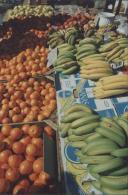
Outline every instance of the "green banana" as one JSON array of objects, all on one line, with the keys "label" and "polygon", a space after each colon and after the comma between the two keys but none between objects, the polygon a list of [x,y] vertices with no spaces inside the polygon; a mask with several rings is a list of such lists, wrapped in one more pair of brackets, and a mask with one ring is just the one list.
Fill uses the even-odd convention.
[{"label": "green banana", "polygon": [[79,42],[79,46],[85,45],[88,44],[92,44],[96,45],[97,41],[96,43],[96,39],[92,38],[86,38],[84,39]]},{"label": "green banana", "polygon": [[83,54],[89,52],[93,52],[91,51],[95,52],[97,50],[94,48],[79,48],[81,49],[77,51],[77,56],[79,56]]},{"label": "green banana", "polygon": [[75,35],[71,35],[68,39],[67,42],[68,40],[68,44],[73,45],[75,44],[76,36]]},{"label": "green banana", "polygon": [[124,166],[125,162],[123,159],[119,158],[113,158],[115,159],[111,159],[111,160],[106,162],[102,164],[94,165],[89,165],[92,172],[97,173],[102,173],[106,171],[111,171],[121,167]]},{"label": "green banana", "polygon": [[121,44],[119,43],[124,43],[128,42],[128,39],[126,38],[120,38],[122,39],[118,39],[114,42]]},{"label": "green banana", "polygon": [[126,43],[121,43],[119,44],[122,49],[128,48],[128,42]]},{"label": "green banana", "polygon": [[68,132],[68,136],[71,136],[73,133],[73,129],[71,128],[69,128]]},{"label": "green banana", "polygon": [[67,123],[67,125],[66,123],[64,127],[61,131],[61,137],[65,138],[66,137],[68,136],[68,132],[70,127],[70,123]]},{"label": "green banana", "polygon": [[112,172],[108,175],[113,176],[119,176],[128,175],[128,165],[125,165],[125,166],[114,171],[110,171]]},{"label": "green banana", "polygon": [[101,138],[103,137],[99,134],[95,132],[96,133],[94,133],[85,139],[86,142],[89,143],[99,139],[100,138]]},{"label": "green banana", "polygon": [[77,48],[77,54],[79,54],[92,50],[96,50],[96,47],[95,46],[90,44],[91,45],[87,45],[80,47]]},{"label": "green banana", "polygon": [[73,59],[69,58],[64,58],[62,59],[57,61],[57,65],[55,66],[58,66],[69,62]]},{"label": "green banana", "polygon": [[128,189],[128,175],[124,176],[105,176],[100,178],[101,185],[106,186],[104,187],[108,187],[114,189]]},{"label": "green banana", "polygon": [[71,48],[69,45],[68,47],[58,50],[59,51],[59,55],[64,53],[65,52],[73,52],[71,51],[75,48]]},{"label": "green banana", "polygon": [[87,105],[83,104],[75,103],[75,104],[71,106],[72,107],[68,109],[68,112],[67,110],[65,114],[68,114],[73,113],[79,111],[83,111],[88,113],[92,113],[92,111]]},{"label": "green banana", "polygon": [[71,52],[66,52],[64,53],[60,53],[62,54],[58,56],[57,61],[58,61],[65,58],[69,58],[73,60],[75,60],[75,57],[73,53]]},{"label": "green banana", "polygon": [[110,188],[102,187],[101,190],[104,194],[109,195],[128,195],[128,189],[120,190],[116,190],[112,188]]},{"label": "green banana", "polygon": [[107,123],[111,126],[111,125],[116,128],[121,129],[119,130],[123,132],[123,130],[120,126],[119,124],[118,126],[118,123],[112,119],[111,118],[103,117],[102,116],[101,121],[103,121]]},{"label": "green banana", "polygon": [[54,70],[57,72],[60,73],[64,70],[62,68],[58,68]]},{"label": "green banana", "polygon": [[95,54],[97,52],[93,50],[92,51],[86,52],[79,55],[76,55],[77,60],[80,60],[92,54]]},{"label": "green banana", "polygon": [[88,124],[92,122],[100,120],[99,119],[99,115],[93,115],[87,116],[87,115],[82,118],[80,118],[76,120],[73,122],[72,121],[71,127],[73,128],[77,128],[84,125]]},{"label": "green banana", "polygon": [[[82,117],[85,117],[89,114],[84,111],[77,111],[79,112],[75,112],[68,115],[64,115],[64,117],[62,117],[61,122],[67,123],[68,122],[73,122],[73,121]],[[91,115],[91,114],[90,113],[90,115]]]},{"label": "green banana", "polygon": [[55,68],[59,69],[57,68],[61,68],[65,70],[66,70],[72,67],[77,66],[77,62],[75,61],[70,61],[70,62],[60,65],[59,65]]},{"label": "green banana", "polygon": [[128,138],[128,121],[124,119],[120,118],[117,120],[117,123],[122,127],[125,132]]},{"label": "green banana", "polygon": [[84,141],[87,136],[88,135],[81,136],[72,135],[68,136],[68,141],[71,142]]},{"label": "green banana", "polygon": [[115,48],[109,53],[108,54],[106,57],[109,59],[110,58],[118,52],[119,52],[121,48],[119,47],[121,46],[119,46]]},{"label": "green banana", "polygon": [[125,144],[125,139],[122,138],[122,137],[115,133],[110,130],[109,130],[105,128],[100,128],[102,127],[98,128],[97,127],[96,132],[97,132],[103,136],[108,138],[121,146],[124,146]]},{"label": "green banana", "polygon": [[95,129],[99,124],[98,122],[93,122],[93,123],[85,125],[75,129],[73,129],[73,133],[76,135],[82,135],[90,133],[94,131]]},{"label": "green banana", "polygon": [[57,40],[55,41],[51,43],[50,42],[50,46],[51,48],[55,48],[57,45]]},{"label": "green banana", "polygon": [[81,150],[78,150],[75,152],[76,156],[80,158],[84,156],[81,152]]},{"label": "green banana", "polygon": [[69,62],[65,64],[64,65],[64,69],[66,69],[66,70],[74,66],[78,66],[77,62],[76,61],[72,61],[70,62]]},{"label": "green banana", "polygon": [[69,43],[66,43],[62,44],[56,47],[59,49],[65,48],[71,45],[67,44]]},{"label": "green banana", "polygon": [[83,58],[86,60],[94,59],[93,60],[97,59],[96,60],[100,58],[102,59],[100,60],[104,60],[105,58],[100,54],[93,54],[88,57]]},{"label": "green banana", "polygon": [[111,155],[118,157],[128,157],[128,148],[120,148],[122,149],[118,149],[111,152]]},{"label": "green banana", "polygon": [[108,139],[104,139],[103,137],[103,142],[101,138],[100,137],[98,141],[98,138],[96,141],[89,144],[88,144],[86,148],[87,148],[86,151],[87,154],[92,156],[93,155],[109,154],[114,150],[119,148],[117,147],[119,146],[115,145],[117,144]]},{"label": "green banana", "polygon": [[118,57],[120,57],[120,55],[125,51],[122,50],[120,50],[110,58],[109,57],[109,61],[113,61],[112,60]]},{"label": "green banana", "polygon": [[91,183],[93,187],[94,187],[98,190],[101,191],[101,185],[99,181],[92,181]]},{"label": "green banana", "polygon": [[101,164],[109,160],[113,159],[113,157],[109,155],[100,155],[98,156],[84,156],[80,157],[80,162],[84,164],[91,164],[92,165],[97,164]]},{"label": "green banana", "polygon": [[108,43],[102,46],[99,50],[99,52],[103,53],[102,52],[104,53],[105,52],[111,51],[113,49],[118,46],[118,44],[113,42],[109,43]]},{"label": "green banana", "polygon": [[70,67],[70,68],[63,71],[63,74],[66,75],[74,74],[78,69],[78,66],[74,65],[76,66]]},{"label": "green banana", "polygon": [[104,129],[109,130],[117,134],[122,137],[123,137],[124,141],[126,139],[125,135],[122,129],[118,128],[113,125],[113,122],[110,123],[103,121],[101,122],[100,123],[100,127],[102,128],[106,128]]},{"label": "green banana", "polygon": [[79,149],[83,147],[83,146],[86,147],[86,143],[83,141],[79,141],[75,142],[70,142],[70,144],[71,146]]},{"label": "green banana", "polygon": [[96,179],[99,180],[100,176],[98,173],[96,173],[92,172],[92,167],[91,166],[93,165],[88,165],[87,168],[89,174]]}]

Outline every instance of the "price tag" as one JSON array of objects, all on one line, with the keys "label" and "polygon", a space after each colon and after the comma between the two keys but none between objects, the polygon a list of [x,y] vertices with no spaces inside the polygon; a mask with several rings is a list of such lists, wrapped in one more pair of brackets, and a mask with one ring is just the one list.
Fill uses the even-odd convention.
[{"label": "price tag", "polygon": [[113,62],[110,64],[111,68],[114,70],[119,70],[124,68],[124,63],[125,62],[121,61],[117,63]]},{"label": "price tag", "polygon": [[54,49],[53,49],[49,52],[48,56],[48,60],[47,67],[51,67],[49,66],[53,65],[54,62],[57,58],[57,48]]},{"label": "price tag", "polygon": [[111,39],[111,35],[110,37],[109,33],[105,33],[104,36],[104,42],[106,43],[110,41]]}]

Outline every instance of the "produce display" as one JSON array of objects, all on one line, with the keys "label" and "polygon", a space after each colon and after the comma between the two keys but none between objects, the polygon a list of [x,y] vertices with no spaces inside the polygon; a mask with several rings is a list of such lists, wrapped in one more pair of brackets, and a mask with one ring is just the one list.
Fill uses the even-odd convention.
[{"label": "produce display", "polygon": [[54,111],[56,107],[56,93],[53,84],[45,79],[41,79],[41,81],[39,81],[33,78],[29,78],[28,80],[22,80],[18,77],[20,76],[15,76],[15,78],[8,83],[5,84],[3,83],[0,84],[0,94],[1,100],[0,109],[0,123],[12,123],[26,122],[37,121],[41,121],[49,117]]},{"label": "produce display", "polygon": [[[66,157],[61,159],[65,174],[73,175],[78,174],[75,179],[78,185],[78,192],[82,192],[82,185],[89,182],[91,183],[91,189],[88,185],[89,193],[93,194],[92,188],[97,192],[109,195],[128,195],[128,116],[126,103],[128,91],[128,77],[127,73],[128,63],[128,37],[118,32],[118,18],[111,24],[101,27],[96,24],[95,16],[96,10],[89,10],[77,12],[71,15],[64,13],[57,13],[57,10],[48,5],[40,5],[36,6],[24,5],[20,5],[11,10],[7,21],[0,26],[0,130],[0,193],[22,194],[42,193],[53,193],[56,188],[53,176],[44,168],[50,166],[54,157],[59,159],[54,148],[50,151],[51,144],[57,134],[53,129],[57,129],[57,123],[59,123],[59,132],[61,145],[61,154]],[[45,146],[50,159],[48,165],[46,162]],[[56,105],[59,113],[58,119],[56,113]],[[45,142],[45,134],[50,141]],[[118,106],[122,108],[118,113]],[[69,186],[74,185],[73,180]],[[87,193],[86,187],[83,192]],[[56,165],[52,163],[53,169]],[[70,167],[74,172],[70,172]],[[70,182],[70,177],[66,179]]]},{"label": "produce display", "polygon": [[36,45],[35,49],[26,49],[26,50],[21,52],[16,56],[15,56],[9,60],[5,60],[5,59],[0,61],[0,80],[8,80],[8,81],[16,77],[18,77],[24,79],[31,76],[44,75],[48,70],[47,65],[47,61],[48,49],[43,47],[37,46]]},{"label": "produce display", "polygon": [[100,57],[98,60],[98,56],[99,57],[101,56],[98,54],[94,55],[91,55],[89,59],[88,57],[83,60],[84,61],[80,63],[81,67],[80,65],[80,74],[81,78],[93,80],[97,80],[101,78],[105,77],[109,78],[108,77],[113,74],[112,70],[108,63],[108,62],[105,61],[105,59],[100,59]]},{"label": "produce display", "polygon": [[53,15],[54,11],[54,10],[51,6],[45,5],[39,5],[35,7],[31,7],[30,5],[18,5],[20,6],[15,6],[14,9],[11,10],[9,14],[9,19],[11,19],[18,18],[23,19],[27,17],[35,16],[42,17],[42,16],[51,17]]},{"label": "produce display", "polygon": [[89,21],[94,19],[94,17],[87,13],[77,13],[79,14],[74,14],[76,15],[72,16],[64,22],[63,26],[65,29],[70,28],[76,26],[82,27],[82,29],[84,25],[88,24],[88,22],[91,22]]},{"label": "produce display", "polygon": [[110,42],[110,43],[103,45],[102,44],[99,50],[100,53],[106,57],[106,58],[109,62],[113,61],[114,62],[118,62],[123,60],[123,61],[127,60],[127,55],[126,51],[127,53],[128,43],[128,39],[126,38],[122,38],[115,40]]},{"label": "produce display", "polygon": [[53,183],[53,182],[50,175],[44,171],[44,156],[45,158],[43,151],[44,151],[43,146],[43,132],[47,131],[51,132],[51,136],[53,131],[51,127],[48,126],[42,127],[35,124],[33,125],[24,124],[26,125],[15,127],[13,127],[9,125],[3,125],[1,129],[0,136],[0,193],[11,193],[15,195],[21,193],[33,193],[37,192],[42,189],[44,191],[46,187],[48,191],[52,190],[50,188]]},{"label": "produce display", "polygon": [[93,91],[95,98],[105,98],[110,97],[115,95],[119,95],[123,94],[128,93],[128,76],[126,75],[112,75],[114,76],[105,77],[107,78],[102,78],[97,82],[96,83],[96,87],[94,87]]},{"label": "produce display", "polygon": [[66,29],[65,34],[65,40],[68,44],[73,45],[77,43],[80,38],[82,38],[82,33],[76,28],[73,27],[71,28]]},{"label": "produce display", "polygon": [[63,44],[57,47],[58,51],[59,55],[58,53],[58,57],[57,59],[54,63],[54,67],[56,72],[60,72],[65,75],[76,73],[78,70],[78,64],[74,55],[75,51],[76,53],[75,47],[66,43]]},{"label": "produce display", "polygon": [[54,32],[53,33],[49,35],[49,42],[48,42],[51,48],[54,48],[58,46],[59,45],[64,44],[62,43],[67,43],[71,45],[75,45],[75,43],[77,43],[82,36],[83,36],[80,30],[74,27],[70,27],[72,28],[68,28],[65,30],[61,30]]},{"label": "produce display", "polygon": [[79,158],[82,164],[87,164],[87,169],[90,175],[94,178],[91,183],[96,189],[105,193],[106,194],[127,194],[128,190],[128,166],[127,162],[128,152],[128,120],[127,116],[123,116],[111,118],[100,117],[100,116],[85,105],[81,104],[74,104],[67,110],[61,120],[61,124],[60,129],[62,137],[67,137],[69,144],[74,147],[79,149],[76,154]]},{"label": "produce display", "polygon": [[52,49],[58,46],[59,45],[63,44],[65,42],[64,37],[64,31],[63,30],[59,30],[55,32],[53,32],[53,33],[49,35],[49,39],[48,43],[49,45]]}]

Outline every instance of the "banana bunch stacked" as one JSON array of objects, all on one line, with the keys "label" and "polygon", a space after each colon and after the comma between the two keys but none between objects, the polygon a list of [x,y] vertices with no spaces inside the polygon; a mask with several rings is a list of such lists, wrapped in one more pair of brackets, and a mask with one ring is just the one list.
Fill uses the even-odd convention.
[{"label": "banana bunch stacked", "polygon": [[128,59],[128,38],[122,38],[118,39],[114,41],[112,41],[109,43],[102,45],[101,46],[99,50],[99,51],[102,55],[106,57],[106,61],[107,60],[110,62],[114,62],[127,61]]},{"label": "banana bunch stacked", "polygon": [[77,148],[79,150],[75,153],[79,157],[81,164],[87,164],[87,169],[90,174],[95,179],[92,179],[92,184],[95,188],[104,193],[110,195],[127,195],[128,191],[128,165],[127,161],[128,153],[128,116],[126,115],[118,117],[108,118],[104,118],[106,117],[101,118],[89,108],[82,104],[75,104],[71,106],[65,114],[61,121],[61,137],[67,137],[69,142],[72,146]]},{"label": "banana bunch stacked", "polygon": [[76,57],[78,61],[83,59],[89,56],[93,55],[97,53],[97,39],[93,38],[86,38],[80,41],[78,46],[77,47],[77,52]]},{"label": "banana bunch stacked", "polygon": [[66,43],[63,44],[57,47],[59,54],[56,61],[54,63],[54,65],[53,63],[56,72],[59,72],[65,75],[68,75],[76,73],[78,70],[79,69],[78,64],[75,57],[75,51],[76,53],[75,47]]},{"label": "banana bunch stacked", "polygon": [[53,33],[49,35],[49,39],[48,44],[52,49],[58,46],[59,45],[63,44],[65,42],[64,35],[64,31],[62,30],[58,30],[60,31],[54,32]]},{"label": "banana bunch stacked", "polygon": [[107,78],[102,78],[96,83],[96,87],[94,87],[93,91],[94,97],[98,99],[105,98],[117,95],[119,95],[123,94],[128,93],[128,75],[112,75],[114,76],[105,77]]},{"label": "banana bunch stacked", "polygon": [[71,45],[75,45],[76,42],[80,39],[82,35],[79,30],[74,27],[72,27],[67,29],[66,28],[65,35],[65,42]]},{"label": "banana bunch stacked", "polygon": [[61,121],[61,125],[60,129],[61,131],[61,135],[63,138],[68,137],[68,139],[71,145],[78,148],[81,148],[83,145],[86,146],[84,139],[94,132],[95,128],[99,126],[99,120],[100,118],[98,114],[93,111],[88,107],[86,105],[80,104],[74,104],[72,107],[67,110],[65,114],[62,118]]},{"label": "banana bunch stacked", "polygon": [[77,155],[79,156],[80,160],[80,162],[84,164],[88,164],[87,168],[89,173],[96,179],[96,181],[92,181],[92,185],[97,189],[109,195],[114,195],[116,194],[123,195],[128,193],[128,165],[127,161],[128,153],[128,120],[126,117],[122,116],[121,117],[113,118],[114,119],[106,118],[102,118],[98,128],[96,128],[94,133],[87,138],[85,138],[86,147],[82,147],[82,149],[78,151]]},{"label": "banana bunch stacked", "polygon": [[80,68],[80,74],[81,78],[93,80],[98,80],[103,77],[107,77],[113,74],[111,67],[110,67],[108,62],[106,62],[104,58],[98,54],[94,54],[96,55],[92,55],[88,58],[84,58],[86,59],[82,60],[82,62],[79,62]]}]

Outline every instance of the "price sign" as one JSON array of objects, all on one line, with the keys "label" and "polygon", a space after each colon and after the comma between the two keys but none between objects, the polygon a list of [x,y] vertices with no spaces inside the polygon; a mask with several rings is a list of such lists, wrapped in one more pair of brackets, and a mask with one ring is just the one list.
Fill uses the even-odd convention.
[{"label": "price sign", "polygon": [[48,61],[47,65],[49,68],[52,64],[53,65],[54,62],[57,58],[57,48],[53,49],[49,52],[48,57]]},{"label": "price sign", "polygon": [[114,62],[113,61],[110,65],[110,66],[115,74],[116,73],[119,71],[123,71],[121,70],[124,69],[124,63],[125,62],[121,61],[116,63]]},{"label": "price sign", "polygon": [[106,43],[110,41],[111,39],[111,37],[109,33],[105,33],[104,36],[104,42]]}]

